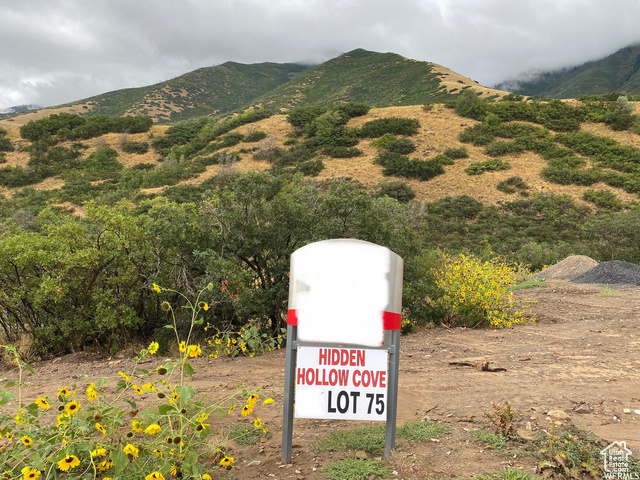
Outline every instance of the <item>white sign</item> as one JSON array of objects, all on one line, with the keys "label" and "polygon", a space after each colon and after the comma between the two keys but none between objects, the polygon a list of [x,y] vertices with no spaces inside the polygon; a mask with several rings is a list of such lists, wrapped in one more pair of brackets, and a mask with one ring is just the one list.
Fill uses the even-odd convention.
[{"label": "white sign", "polygon": [[387,421],[387,350],[299,346],[297,355],[295,398],[295,418],[312,418],[354,420]]},{"label": "white sign", "polygon": [[392,327],[385,325],[385,317],[391,314],[400,318],[402,294],[402,259],[385,247],[368,242],[350,239],[320,241],[295,250],[291,258],[289,302],[289,323],[298,326],[297,337],[299,341],[342,344],[355,344],[367,347],[378,347],[383,343],[384,331],[399,328],[399,324]]}]

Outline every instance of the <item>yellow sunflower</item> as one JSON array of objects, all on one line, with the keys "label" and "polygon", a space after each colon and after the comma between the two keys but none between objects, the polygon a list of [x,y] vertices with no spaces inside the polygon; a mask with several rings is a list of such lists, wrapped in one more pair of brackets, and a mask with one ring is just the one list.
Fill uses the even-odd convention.
[{"label": "yellow sunflower", "polygon": [[64,459],[60,460],[57,464],[58,468],[62,471],[66,471],[71,469],[74,468],[80,464],[80,460],[74,455],[66,455]]}]

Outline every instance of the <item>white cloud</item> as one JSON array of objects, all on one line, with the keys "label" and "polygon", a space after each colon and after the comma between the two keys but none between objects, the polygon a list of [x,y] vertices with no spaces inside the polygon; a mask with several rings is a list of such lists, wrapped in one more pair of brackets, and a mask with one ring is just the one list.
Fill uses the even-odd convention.
[{"label": "white cloud", "polygon": [[146,1],[112,0],[108,2],[88,2],[81,0],[32,0],[5,4],[0,15],[0,41],[11,48],[0,48],[0,108],[21,103],[59,104],[120,88],[141,86],[165,80],[200,67],[218,64],[230,60],[245,63],[264,62],[321,62],[355,48],[397,53],[411,58],[438,63],[489,86],[527,71],[560,68],[603,57],[640,40],[636,24],[640,14],[640,3],[634,0],[425,0],[233,0]]}]

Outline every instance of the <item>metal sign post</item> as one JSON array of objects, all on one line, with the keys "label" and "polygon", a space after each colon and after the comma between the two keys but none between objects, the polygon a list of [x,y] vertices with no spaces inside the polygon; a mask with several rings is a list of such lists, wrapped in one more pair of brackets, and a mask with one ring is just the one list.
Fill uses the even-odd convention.
[{"label": "metal sign post", "polygon": [[403,259],[384,247],[367,242],[349,239],[339,239],[313,243],[295,251],[291,259],[283,418],[282,463],[291,463],[292,451],[293,417],[354,420],[386,421],[385,458],[390,459],[395,443],[401,316],[402,280]]}]

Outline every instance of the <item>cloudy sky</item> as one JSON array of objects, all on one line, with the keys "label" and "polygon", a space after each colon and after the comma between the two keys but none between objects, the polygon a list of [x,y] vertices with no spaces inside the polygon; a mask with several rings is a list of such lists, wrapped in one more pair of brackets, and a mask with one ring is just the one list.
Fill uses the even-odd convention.
[{"label": "cloudy sky", "polygon": [[0,109],[20,104],[55,105],[122,88],[142,86],[166,80],[200,67],[216,65],[230,60],[243,63],[272,62],[319,63],[356,48],[397,53],[410,58],[438,63],[488,86],[526,73],[575,65],[606,56],[626,46],[640,42],[640,1],[633,0],[165,0],[0,0]]}]

